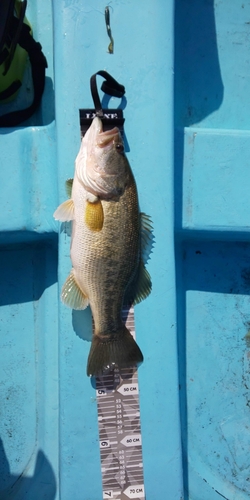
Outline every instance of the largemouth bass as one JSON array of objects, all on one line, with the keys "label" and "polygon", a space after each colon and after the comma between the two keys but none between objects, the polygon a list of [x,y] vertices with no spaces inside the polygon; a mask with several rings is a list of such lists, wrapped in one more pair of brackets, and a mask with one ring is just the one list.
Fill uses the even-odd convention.
[{"label": "largemouth bass", "polygon": [[148,296],[151,290],[151,279],[144,262],[148,253],[147,248],[151,240],[151,223],[149,217],[139,212],[138,196],[135,181],[128,161],[124,153],[124,145],[118,128],[103,132],[102,120],[96,116],[82,140],[80,150],[76,159],[74,180],[67,181],[69,199],[60,205],[54,213],[55,219],[62,221],[72,221],[71,255],[72,269],[62,289],[61,299],[66,305],[74,309],[83,309],[90,305],[94,322],[94,332],[87,367],[87,375],[96,376],[115,366],[120,368],[134,365],[143,361],[142,352],[121,319],[121,312],[124,304],[137,303]]}]

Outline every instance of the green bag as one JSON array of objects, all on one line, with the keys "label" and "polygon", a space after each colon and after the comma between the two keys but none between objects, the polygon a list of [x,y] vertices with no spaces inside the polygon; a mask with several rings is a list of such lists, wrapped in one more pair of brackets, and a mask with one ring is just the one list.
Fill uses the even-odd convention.
[{"label": "green bag", "polygon": [[28,57],[31,65],[34,90],[34,98],[32,104],[27,108],[20,110],[11,112],[4,115],[0,116],[0,127],[12,127],[18,125],[23,121],[29,118],[35,111],[40,103],[44,88],[45,82],[45,70],[47,63],[40,44],[33,39],[31,27],[25,15],[27,0],[0,0],[0,103],[4,103],[9,102],[15,98],[22,85],[22,81]]}]

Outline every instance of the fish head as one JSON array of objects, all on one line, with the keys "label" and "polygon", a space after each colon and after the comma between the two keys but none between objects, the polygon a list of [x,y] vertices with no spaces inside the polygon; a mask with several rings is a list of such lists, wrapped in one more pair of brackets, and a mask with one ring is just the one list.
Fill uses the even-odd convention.
[{"label": "fish head", "polygon": [[129,179],[129,175],[130,169],[128,161],[124,153],[124,145],[118,128],[116,126],[111,130],[103,131],[103,126],[100,118],[95,117],[91,125],[83,139],[80,151],[76,161],[76,173],[79,179],[83,184],[86,190],[95,195],[105,199],[115,199],[120,197],[124,192]]}]

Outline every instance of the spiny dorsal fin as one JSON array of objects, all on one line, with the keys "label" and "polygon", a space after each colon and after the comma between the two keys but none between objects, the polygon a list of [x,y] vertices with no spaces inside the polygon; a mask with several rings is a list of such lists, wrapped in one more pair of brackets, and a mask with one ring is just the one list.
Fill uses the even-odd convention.
[{"label": "spiny dorsal fin", "polygon": [[56,210],[53,215],[55,219],[61,221],[61,222],[65,222],[70,221],[74,219],[74,203],[72,199],[69,199],[62,203]]},{"label": "spiny dorsal fin", "polygon": [[88,306],[89,302],[88,298],[84,294],[77,283],[74,274],[73,269],[70,274],[66,280],[63,286],[61,296],[62,302],[69,307],[73,309],[79,310],[84,309]]},{"label": "spiny dorsal fin", "polygon": [[66,193],[69,199],[70,197],[71,199],[72,192],[73,178],[68,178],[70,179],[67,179],[65,183]]},{"label": "spiny dorsal fin", "polygon": [[146,213],[142,213],[140,214],[141,218],[141,255],[142,261],[146,264],[150,255],[152,251],[154,239],[153,232],[153,227],[151,217],[145,214]]},{"label": "spiny dorsal fin", "polygon": [[135,277],[133,281],[129,286],[125,293],[124,304],[128,305],[133,304],[135,305],[143,300],[151,293],[152,287],[151,279],[150,275],[145,266],[142,260],[140,260],[137,272]]}]

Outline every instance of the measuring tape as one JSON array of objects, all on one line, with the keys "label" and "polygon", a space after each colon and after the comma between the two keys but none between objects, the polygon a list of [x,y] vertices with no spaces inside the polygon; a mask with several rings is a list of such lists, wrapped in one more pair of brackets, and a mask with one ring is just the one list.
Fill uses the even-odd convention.
[{"label": "measuring tape", "polygon": [[[100,445],[101,464],[103,495],[103,499],[126,500],[130,499],[145,500],[145,494],[143,473],[142,450],[138,381],[136,367],[124,369],[115,369],[111,372],[100,377],[96,378],[96,390],[98,410],[98,418]],[[134,312],[133,308],[123,310],[123,320],[134,338],[135,337],[134,316]]]}]

